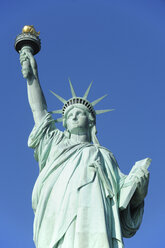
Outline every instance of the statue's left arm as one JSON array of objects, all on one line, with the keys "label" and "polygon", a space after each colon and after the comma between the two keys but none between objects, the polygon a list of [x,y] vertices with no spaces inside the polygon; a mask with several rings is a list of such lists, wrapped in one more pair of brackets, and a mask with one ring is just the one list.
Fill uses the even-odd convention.
[{"label": "statue's left arm", "polygon": [[139,169],[133,176],[133,178],[131,178],[130,185],[126,186],[124,190],[125,190],[125,194],[131,194],[131,187],[132,187],[136,186],[136,189],[128,204],[126,208],[121,208],[120,211],[120,216],[122,232],[123,236],[128,238],[133,236],[139,228],[141,224],[143,216],[144,208],[144,198],[146,197],[148,189],[149,177],[149,173],[147,169],[143,168],[139,168]]},{"label": "statue's left arm", "polygon": [[130,202],[131,206],[131,207],[135,208],[139,206],[144,200],[144,199],[146,196],[148,191],[149,177],[149,173],[147,169],[141,169],[140,173],[136,175],[137,187],[135,192]]}]

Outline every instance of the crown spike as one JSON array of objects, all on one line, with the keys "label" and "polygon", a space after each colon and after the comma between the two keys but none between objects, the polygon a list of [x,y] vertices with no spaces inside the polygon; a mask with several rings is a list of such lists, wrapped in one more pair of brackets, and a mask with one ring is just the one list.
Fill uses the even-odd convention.
[{"label": "crown spike", "polygon": [[83,97],[85,99],[87,99],[90,89],[92,85],[93,81],[92,81],[86,91]]},{"label": "crown spike", "polygon": [[97,115],[108,112],[115,110],[113,109],[107,109],[105,110],[95,110],[96,114]]},{"label": "crown spike", "polygon": [[72,84],[70,78],[68,78],[69,82],[72,95],[72,97],[76,97],[76,93],[75,92]]},{"label": "crown spike", "polygon": [[54,121],[57,123],[64,121],[63,120],[63,118],[59,118]]},{"label": "crown spike", "polygon": [[66,100],[52,91],[50,89],[50,92],[54,95],[64,104],[67,102]]},{"label": "crown spike", "polygon": [[91,103],[92,105],[93,106],[94,106],[98,103],[104,98],[108,95],[107,94],[97,99]]}]

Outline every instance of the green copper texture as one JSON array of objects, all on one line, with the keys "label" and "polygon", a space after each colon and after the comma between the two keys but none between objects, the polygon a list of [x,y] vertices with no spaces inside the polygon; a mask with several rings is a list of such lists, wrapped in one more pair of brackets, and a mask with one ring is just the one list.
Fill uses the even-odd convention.
[{"label": "green copper texture", "polygon": [[[97,137],[96,120],[96,115],[107,112],[111,110],[94,110],[95,105],[101,101],[105,96],[91,102],[87,99],[92,83],[89,86],[82,97],[78,97],[70,80],[71,98],[67,100],[51,91],[62,103],[63,107],[60,109],[48,112],[46,101],[39,80],[36,62],[30,49],[21,49],[20,54],[20,61],[22,68],[23,77],[27,79],[28,98],[34,119],[35,125],[28,139],[28,146],[34,149],[34,155],[39,165],[39,174],[34,187],[32,195],[32,205],[35,217],[34,216],[33,237],[36,248],[124,248],[123,237],[131,238],[139,228],[142,221],[144,206],[144,199],[147,194],[149,176],[148,167],[151,161],[149,158],[144,159],[136,162],[128,175],[122,173],[112,152],[99,144]],[[62,121],[65,131],[63,132],[58,129],[52,116],[52,113],[62,115],[55,121]]]}]

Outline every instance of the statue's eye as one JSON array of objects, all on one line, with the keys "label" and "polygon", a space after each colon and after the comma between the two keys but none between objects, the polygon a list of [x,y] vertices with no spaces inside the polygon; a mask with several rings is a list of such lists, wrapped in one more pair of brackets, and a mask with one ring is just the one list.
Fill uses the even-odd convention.
[{"label": "statue's eye", "polygon": [[84,116],[84,113],[83,112],[79,112],[78,111],[77,116]]},{"label": "statue's eye", "polygon": [[72,117],[73,114],[70,114],[66,117],[68,118]]},{"label": "statue's eye", "polygon": [[83,112],[80,112],[81,117],[82,116],[86,116],[87,115]]}]

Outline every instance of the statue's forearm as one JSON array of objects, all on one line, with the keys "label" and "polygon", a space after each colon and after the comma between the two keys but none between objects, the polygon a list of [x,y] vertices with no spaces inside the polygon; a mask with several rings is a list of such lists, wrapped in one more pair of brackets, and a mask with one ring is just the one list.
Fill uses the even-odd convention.
[{"label": "statue's forearm", "polygon": [[35,123],[38,124],[43,117],[47,112],[47,106],[45,98],[41,87],[39,81],[38,76],[37,78],[29,79],[27,80],[27,84],[28,98],[29,102],[33,115]]}]

